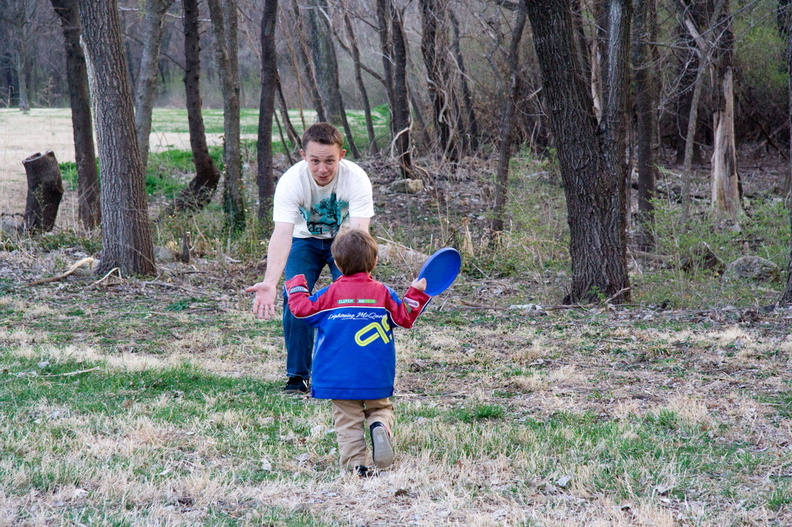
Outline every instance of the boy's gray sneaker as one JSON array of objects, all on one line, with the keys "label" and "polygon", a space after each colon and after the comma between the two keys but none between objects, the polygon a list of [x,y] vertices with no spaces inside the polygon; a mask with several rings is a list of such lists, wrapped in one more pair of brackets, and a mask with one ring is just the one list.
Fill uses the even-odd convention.
[{"label": "boy's gray sneaker", "polygon": [[372,446],[372,455],[374,463],[378,469],[384,469],[392,465],[394,458],[394,454],[390,438],[387,430],[381,422],[375,422],[370,427]]}]

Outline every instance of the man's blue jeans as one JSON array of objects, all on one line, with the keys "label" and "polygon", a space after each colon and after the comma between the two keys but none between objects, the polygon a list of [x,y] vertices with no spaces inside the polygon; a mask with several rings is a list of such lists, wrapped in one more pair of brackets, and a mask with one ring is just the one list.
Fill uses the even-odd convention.
[{"label": "man's blue jeans", "polygon": [[[332,239],[304,238],[293,238],[291,248],[284,272],[286,281],[297,275],[304,273],[311,293],[325,265],[329,267],[333,281],[342,275],[334,262],[331,252]],[[314,329],[301,320],[295,318],[289,309],[284,287],[283,327],[285,343],[287,351],[287,373],[289,377],[298,376],[308,379],[311,374],[314,334]]]}]

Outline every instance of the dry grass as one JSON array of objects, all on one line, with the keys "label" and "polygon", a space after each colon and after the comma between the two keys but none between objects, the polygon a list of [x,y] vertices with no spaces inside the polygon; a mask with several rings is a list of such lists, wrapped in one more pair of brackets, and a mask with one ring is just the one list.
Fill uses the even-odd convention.
[{"label": "dry grass", "polygon": [[[737,310],[707,314],[627,308],[536,312],[505,309],[471,309],[464,299],[490,305],[512,293],[513,280],[463,278],[433,304],[414,330],[398,333],[396,465],[376,477],[362,480],[339,471],[328,402],[280,396],[284,359],[278,322],[253,321],[242,287],[261,275],[260,266],[227,262],[221,255],[198,259],[192,267],[173,264],[156,281],[123,280],[96,285],[94,276],[76,275],[60,282],[27,289],[22,282],[60,272],[75,259],[68,250],[39,251],[34,244],[22,244],[13,253],[0,252],[0,516],[0,526],[79,525],[236,525],[695,526],[792,525],[790,438],[792,434],[792,338],[787,334],[792,312],[783,309],[746,318]],[[0,212],[21,212],[25,178],[20,163],[31,143],[16,147],[9,123],[21,123],[20,113],[0,112]],[[539,261],[547,255],[536,243],[558,246],[555,240],[506,247]],[[67,121],[54,109],[48,119],[54,127],[40,132],[49,150],[57,147],[55,127]],[[65,230],[76,224],[68,199],[58,227]],[[549,290],[555,287],[541,276],[524,287]],[[380,272],[400,277],[407,272],[384,262]],[[67,149],[55,151],[61,161],[70,158]]]},{"label": "dry grass", "polygon": [[[282,357],[273,323],[262,326],[240,311],[217,312],[214,327],[199,323],[200,312],[160,312],[168,297],[126,306],[131,317],[116,328],[118,334],[138,316],[150,324],[149,340],[130,353],[112,345],[93,345],[111,312],[94,311],[96,336],[78,344],[56,344],[63,334],[40,321],[62,315],[64,308],[41,302],[37,292],[56,291],[57,284],[34,291],[18,289],[0,302],[17,327],[0,330],[0,348],[6,372],[0,380],[0,395],[24,384],[41,394],[0,417],[0,449],[6,454],[0,464],[0,525],[65,525],[97,523],[125,525],[185,525],[229,523],[243,525],[553,525],[787,525],[792,517],[789,504],[772,492],[788,491],[790,419],[769,397],[790,392],[790,343],[785,333],[761,327],[739,326],[636,329],[627,315],[559,313],[539,319],[490,312],[469,317],[457,307],[430,311],[414,330],[399,333],[397,464],[377,477],[363,480],[339,472],[327,402],[287,398],[278,395]],[[238,379],[239,387],[228,391],[186,386],[150,395],[131,385],[104,412],[88,411],[78,402],[52,399],[51,387],[68,383],[34,366],[45,359],[53,369],[101,366],[84,377],[162,376],[187,364],[218,379]],[[247,378],[267,382],[261,406],[250,405],[234,394],[245,386]],[[127,296],[141,290],[130,281],[113,294]],[[59,295],[85,295],[76,280]],[[167,343],[167,353],[155,352],[157,338]],[[93,302],[103,302],[102,290],[89,294]],[[77,328],[81,315],[72,315],[67,322]]]}]

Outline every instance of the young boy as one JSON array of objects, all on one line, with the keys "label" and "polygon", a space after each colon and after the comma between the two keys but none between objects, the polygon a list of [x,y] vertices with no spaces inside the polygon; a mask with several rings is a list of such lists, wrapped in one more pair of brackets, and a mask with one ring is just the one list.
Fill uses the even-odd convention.
[{"label": "young boy", "polygon": [[372,278],[370,274],[377,264],[377,244],[367,232],[353,229],[336,237],[331,248],[335,263],[343,275],[332,284],[309,297],[309,290],[305,277],[299,274],[286,282],[288,305],[294,315],[317,329],[314,347],[312,397],[322,399],[332,399],[333,419],[338,439],[341,467],[354,470],[362,477],[370,475],[364,432],[364,422],[369,424],[372,441],[372,459],[377,468],[384,469],[392,464],[394,455],[391,440],[394,417],[389,397],[393,394],[395,373],[395,350],[393,325],[410,328],[430,299],[424,292],[426,279],[413,281],[402,302],[393,290]]}]

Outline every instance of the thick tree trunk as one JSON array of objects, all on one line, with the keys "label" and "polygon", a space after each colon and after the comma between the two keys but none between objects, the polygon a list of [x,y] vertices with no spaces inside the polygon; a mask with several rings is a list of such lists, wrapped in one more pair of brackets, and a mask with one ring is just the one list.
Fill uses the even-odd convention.
[{"label": "thick tree trunk", "polygon": [[134,113],[131,89],[122,41],[116,0],[101,1],[80,0],[80,10],[92,98],[95,116],[102,181],[101,190],[103,247],[97,273],[105,273],[117,267],[125,275],[150,275],[156,272],[145,190],[145,174],[134,127]]},{"label": "thick tree trunk", "polygon": [[236,0],[223,0],[222,4],[217,0],[208,0],[209,7],[224,98],[224,144],[225,182],[223,192],[223,207],[226,219],[226,227],[233,236],[245,230],[245,212],[242,194],[240,122],[240,90],[238,60],[237,19]]},{"label": "thick tree trunk", "polygon": [[164,15],[175,0],[146,0],[145,7],[143,42],[143,49],[135,93],[135,126],[144,168],[147,164],[149,149],[149,140],[154,101],[161,51]]},{"label": "thick tree trunk", "polygon": [[275,99],[278,88],[278,76],[275,34],[278,4],[278,0],[265,0],[261,23],[261,33],[260,38],[262,51],[261,58],[261,93],[260,97],[257,152],[258,168],[258,174],[257,178],[259,202],[258,213],[258,220],[263,221],[269,212],[274,191],[272,156],[272,137],[273,117],[275,109]]},{"label": "thick tree trunk", "polygon": [[[600,133],[594,113],[593,101],[580,69],[574,66],[577,62],[571,16],[568,0],[548,0],[543,2],[527,2],[528,14],[533,29],[534,43],[543,78],[543,91],[548,103],[564,185],[570,231],[570,254],[572,262],[572,284],[564,303],[599,301],[604,297],[616,302],[628,301],[630,297],[623,232],[625,228],[623,212],[620,208],[621,198],[617,196],[624,183],[623,174],[612,173],[615,160],[606,158],[611,154],[609,146],[600,143]],[[617,100],[609,103],[615,113],[624,103]]]},{"label": "thick tree trunk", "polygon": [[510,84],[504,98],[500,127],[500,143],[498,165],[495,190],[495,202],[493,212],[493,218],[491,226],[492,236],[494,242],[499,234],[504,230],[504,217],[508,191],[509,167],[511,156],[512,134],[514,127],[514,113],[520,84],[519,71],[519,49],[527,19],[524,3],[521,3],[512,34],[509,52],[508,64],[510,72]]},{"label": "thick tree trunk", "polygon": [[404,176],[413,179],[419,178],[418,173],[414,170],[412,161],[411,130],[411,121],[407,79],[407,66],[408,54],[407,45],[402,18],[402,14],[391,1],[391,34],[393,42],[393,55],[394,67],[393,74],[395,100],[391,110],[395,118],[397,134],[394,138],[398,160]]},{"label": "thick tree trunk", "polygon": [[635,0],[635,5],[633,57],[635,95],[637,168],[638,176],[638,213],[636,218],[637,232],[636,246],[642,251],[651,253],[654,249],[654,212],[653,199],[655,195],[656,171],[654,157],[655,139],[655,111],[657,100],[653,68],[655,54],[653,50],[656,30],[654,0]]},{"label": "thick tree trunk", "polygon": [[37,153],[25,159],[23,163],[26,172],[28,191],[22,229],[32,234],[51,231],[54,227],[59,207],[64,191],[60,169],[57,161],[53,152],[49,151],[44,154]]},{"label": "thick tree trunk", "polygon": [[[632,13],[632,0],[610,0],[608,4],[607,25],[607,52],[603,78],[605,82],[605,104],[600,128],[607,171],[608,186],[606,207],[603,213],[604,230],[602,263],[609,283],[621,283],[624,289],[629,288],[627,278],[628,274],[626,254],[627,244],[627,205],[629,169],[626,157],[630,75],[629,68],[630,36]],[[628,301],[630,297],[629,291],[625,290],[624,294],[618,294],[618,301]],[[612,296],[616,292],[612,292],[607,296]]]},{"label": "thick tree trunk", "polygon": [[66,52],[66,68],[71,110],[77,174],[78,216],[82,227],[87,230],[91,230],[99,226],[101,218],[100,192],[97,167],[96,162],[87,68],[84,53],[80,43],[81,26],[79,16],[79,8],[77,0],[50,0],[60,20],[64,36]]},{"label": "thick tree trunk", "polygon": [[200,22],[198,0],[183,0],[183,21],[185,64],[184,80],[190,142],[196,174],[187,186],[166,210],[164,216],[187,210],[192,211],[200,210],[210,202],[216,191],[221,176],[209,153],[202,114],[202,100],[200,90]]}]

